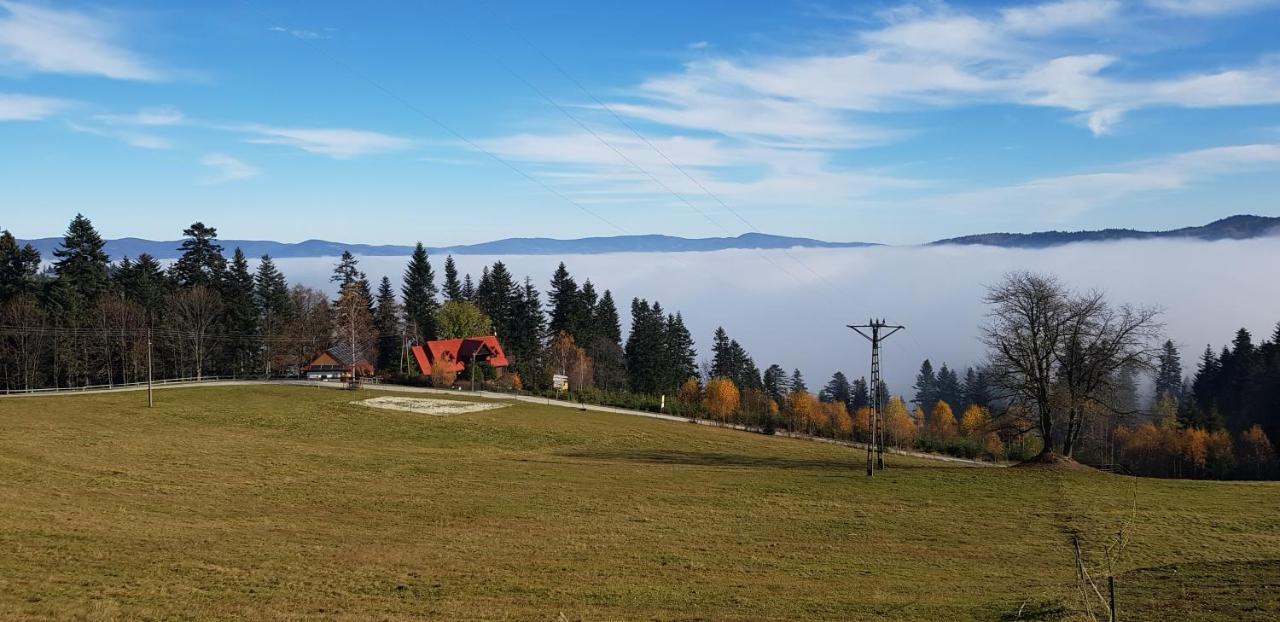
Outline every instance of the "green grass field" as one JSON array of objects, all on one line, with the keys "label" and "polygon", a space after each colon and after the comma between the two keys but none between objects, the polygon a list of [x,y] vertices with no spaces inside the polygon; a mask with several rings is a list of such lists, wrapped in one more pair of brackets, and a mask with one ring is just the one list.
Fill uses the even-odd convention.
[{"label": "green grass field", "polygon": [[376,394],[281,386],[178,389],[157,392],[157,408],[146,409],[144,393],[0,399],[0,619],[465,619],[604,620],[987,619],[1079,619],[1082,614],[1068,534],[1079,533],[1091,558],[1136,510],[1132,541],[1119,562],[1117,583],[1122,620],[1273,620],[1280,616],[1280,484],[1144,480],[1101,474],[970,467],[890,456],[891,469],[871,480],[864,475],[864,454],[838,446],[651,419],[529,405],[448,417],[374,410],[350,402]]}]

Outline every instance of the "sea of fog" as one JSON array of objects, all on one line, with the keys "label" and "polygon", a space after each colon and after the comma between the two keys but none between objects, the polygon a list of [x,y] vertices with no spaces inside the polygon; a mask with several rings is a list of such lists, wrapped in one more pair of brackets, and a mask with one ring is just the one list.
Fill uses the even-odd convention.
[{"label": "sea of fog", "polygon": [[[802,371],[810,388],[816,390],[838,369],[853,377],[869,373],[869,344],[845,326],[875,316],[908,327],[887,341],[882,354],[886,380],[894,392],[908,392],[923,358],[961,368],[980,361],[984,351],[976,336],[984,319],[983,288],[1013,269],[1054,273],[1076,288],[1104,290],[1113,301],[1163,307],[1167,335],[1183,348],[1183,362],[1189,374],[1206,343],[1220,349],[1240,326],[1250,329],[1258,342],[1270,334],[1280,318],[1280,237],[1242,241],[1136,241],[1076,244],[1037,251],[988,247],[878,247],[845,249],[739,250],[697,253],[578,255],[566,256],[455,256],[460,271],[478,277],[483,266],[501,259],[518,278],[528,274],[544,292],[556,265],[562,260],[577,280],[591,279],[599,291],[611,289],[622,314],[624,334],[629,325],[629,302],[634,296],[659,301],[667,311],[681,311],[696,341],[700,358],[708,358],[711,335],[718,325],[745,346],[762,369],[772,363]],[[336,257],[276,260],[291,282],[334,291],[329,279]],[[374,284],[386,275],[398,286],[407,257],[361,257],[359,263]],[[437,277],[441,278],[444,257],[432,257]]]}]

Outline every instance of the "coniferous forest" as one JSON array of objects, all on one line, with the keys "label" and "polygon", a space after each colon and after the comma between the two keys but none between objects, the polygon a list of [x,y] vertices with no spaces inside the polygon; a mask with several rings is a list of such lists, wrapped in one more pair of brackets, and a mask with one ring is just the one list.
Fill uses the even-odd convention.
[{"label": "coniferous forest", "polygon": [[[444,259],[440,276],[421,243],[408,259],[399,289],[386,278],[371,284],[353,254],[343,253],[332,274],[338,296],[288,282],[269,256],[259,257],[255,268],[240,250],[221,247],[215,228],[196,222],[182,232],[181,257],[167,266],[149,255],[113,258],[104,253],[104,241],[88,218],[78,215],[68,226],[59,248],[48,258],[0,230],[0,386],[7,392],[145,382],[149,359],[155,379],[295,378],[320,351],[350,342],[387,382],[443,384],[441,377],[420,373],[407,348],[428,340],[497,334],[511,363],[506,374],[480,373],[485,388],[552,395],[551,374],[566,374],[575,400],[711,419],[771,433],[778,430],[850,440],[870,438],[872,390],[880,391],[886,445],[982,459],[1023,461],[1067,441],[1064,449],[1090,464],[1141,475],[1218,478],[1263,478],[1276,476],[1276,452],[1270,439],[1280,438],[1280,329],[1257,345],[1243,328],[1221,352],[1207,347],[1189,374],[1173,341],[1109,369],[1069,412],[1066,432],[1048,429],[1052,417],[1038,417],[1035,406],[1017,397],[1017,383],[994,361],[961,370],[923,361],[910,400],[838,371],[812,391],[798,368],[789,372],[775,364],[761,369],[744,347],[721,327],[712,336],[707,360],[702,361],[681,313],[639,296],[630,300],[631,325],[625,335],[613,293],[576,279],[562,262],[543,290],[530,276],[517,277],[499,260],[477,275],[460,274],[451,256]],[[1149,376],[1155,384],[1151,397],[1141,397],[1140,383]],[[1071,395],[1078,386],[1054,379],[1055,389]]]}]

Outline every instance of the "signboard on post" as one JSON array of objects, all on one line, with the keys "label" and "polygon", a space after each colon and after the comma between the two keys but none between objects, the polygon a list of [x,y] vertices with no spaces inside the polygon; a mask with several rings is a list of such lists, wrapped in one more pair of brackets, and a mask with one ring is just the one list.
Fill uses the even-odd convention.
[{"label": "signboard on post", "polygon": [[553,375],[553,388],[558,391],[569,389],[568,378],[566,375],[555,374],[557,375]]}]

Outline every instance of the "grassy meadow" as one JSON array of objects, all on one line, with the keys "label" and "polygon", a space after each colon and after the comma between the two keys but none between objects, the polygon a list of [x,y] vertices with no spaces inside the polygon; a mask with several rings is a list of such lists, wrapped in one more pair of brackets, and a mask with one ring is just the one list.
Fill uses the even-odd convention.
[{"label": "grassy meadow", "polygon": [[1085,619],[1070,542],[1075,533],[1093,565],[1112,536],[1126,525],[1132,539],[1115,564],[1121,620],[1273,620],[1280,616],[1280,484],[1145,480],[1097,473],[974,467],[890,455],[890,469],[869,480],[864,473],[865,455],[844,447],[666,421],[529,404],[448,417],[369,409],[351,401],[379,394],[284,386],[195,388],[157,391],[157,407],[148,410],[143,392],[0,399],[0,619],[271,619],[770,620],[831,619],[996,620]]}]

